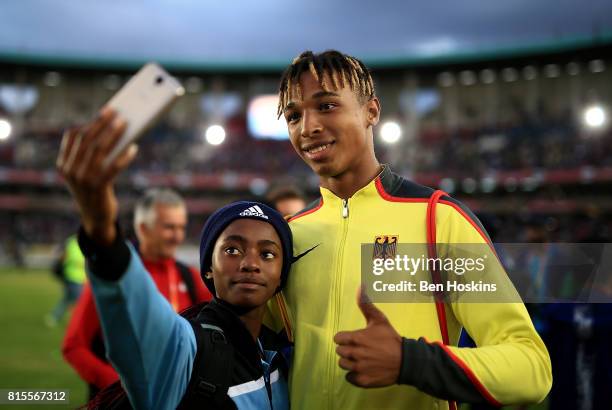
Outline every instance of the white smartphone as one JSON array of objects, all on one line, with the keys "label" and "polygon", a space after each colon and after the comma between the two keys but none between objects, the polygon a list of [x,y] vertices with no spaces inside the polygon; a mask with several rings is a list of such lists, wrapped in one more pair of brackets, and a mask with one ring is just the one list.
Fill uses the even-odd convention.
[{"label": "white smartphone", "polygon": [[104,161],[103,166],[107,166],[130,144],[139,138],[148,128],[152,126],[163,113],[185,92],[180,83],[160,66],[154,63],[148,63],[139,70],[109,101],[106,105],[115,110],[121,118],[127,121],[127,127],[123,135],[115,147]]}]

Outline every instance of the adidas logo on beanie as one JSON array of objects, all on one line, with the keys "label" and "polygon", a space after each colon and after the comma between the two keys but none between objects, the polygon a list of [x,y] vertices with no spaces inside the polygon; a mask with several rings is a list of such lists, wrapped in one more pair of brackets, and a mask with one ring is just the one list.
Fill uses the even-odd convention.
[{"label": "adidas logo on beanie", "polygon": [[268,217],[259,206],[255,205],[255,206],[250,207],[245,210],[238,215],[243,216],[253,216],[260,217],[265,219],[269,219]]}]

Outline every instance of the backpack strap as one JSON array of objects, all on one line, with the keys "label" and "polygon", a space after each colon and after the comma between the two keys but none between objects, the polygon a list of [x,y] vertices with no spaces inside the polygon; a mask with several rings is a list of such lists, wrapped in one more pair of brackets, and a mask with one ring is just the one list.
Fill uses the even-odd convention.
[{"label": "backpack strap", "polygon": [[274,297],[277,304],[285,332],[287,339],[290,343],[294,343],[293,330],[286,303],[284,296],[282,291],[279,291]]},{"label": "backpack strap", "polygon": [[[428,254],[429,258],[437,258],[437,251],[436,247],[437,243],[436,232],[436,206],[442,196],[447,195],[443,190],[436,190],[431,196],[428,202],[426,218],[426,230]],[[443,342],[446,345],[450,344],[448,330],[443,292],[435,292],[434,295],[436,309]],[[434,263],[431,272],[432,279],[435,284],[441,283],[441,273],[437,268],[437,264]],[[449,410],[457,410],[457,404],[453,401],[449,401]]]},{"label": "backpack strap", "polygon": [[186,286],[192,303],[192,305],[198,303],[198,300],[195,288],[195,284],[193,278],[191,270],[188,266],[176,260],[175,263],[176,267],[180,274],[182,279]]},{"label": "backpack strap", "polygon": [[196,337],[197,349],[192,370],[191,378],[184,396],[179,404],[178,409],[208,408],[213,409],[236,409],[235,403],[227,394],[231,382],[234,360],[234,354],[233,347],[228,342],[222,329],[216,326],[200,322],[199,320],[192,320],[191,323]]}]

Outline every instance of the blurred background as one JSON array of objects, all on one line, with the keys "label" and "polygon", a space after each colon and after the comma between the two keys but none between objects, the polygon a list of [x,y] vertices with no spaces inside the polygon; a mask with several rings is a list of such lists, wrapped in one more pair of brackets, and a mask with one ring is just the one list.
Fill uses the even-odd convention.
[{"label": "blurred background", "polygon": [[133,203],[147,187],[172,187],[185,197],[190,215],[186,243],[179,257],[197,265],[198,233],[209,213],[231,200],[264,197],[274,187],[297,186],[310,202],[318,196],[318,180],[291,149],[283,119],[276,121],[277,87],[281,72],[300,51],[335,48],[364,60],[372,72],[383,109],[374,137],[378,158],[396,172],[419,183],[443,189],[464,202],[481,217],[497,242],[607,242],[612,222],[612,126],[612,2],[604,1],[551,0],[499,2],[472,0],[460,2],[342,1],[285,4],[279,1],[241,2],[221,5],[193,1],[23,1],[0,3],[0,302],[0,388],[69,388],[73,407],[85,403],[85,385],[63,360],[59,349],[67,317],[58,326],[46,327],[43,319],[61,296],[61,284],[50,272],[64,242],[78,228],[73,202],[53,167],[64,127],[87,121],[147,61],[158,61],[181,81],[187,93],[141,141],[138,158],[118,182],[122,227],[130,233]]}]

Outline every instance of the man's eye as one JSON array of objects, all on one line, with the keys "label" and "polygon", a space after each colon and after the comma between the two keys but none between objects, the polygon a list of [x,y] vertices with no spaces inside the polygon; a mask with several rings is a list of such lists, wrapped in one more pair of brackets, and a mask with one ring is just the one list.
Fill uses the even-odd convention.
[{"label": "man's eye", "polygon": [[238,255],[240,253],[239,249],[238,249],[234,247],[229,247],[225,249],[225,253],[231,255]]},{"label": "man's eye", "polygon": [[298,120],[300,118],[299,113],[293,112],[286,115],[286,121],[289,123],[291,123]]},{"label": "man's eye", "polygon": [[333,103],[321,103],[320,106],[320,110],[323,111],[327,111],[333,109],[337,105]]}]

